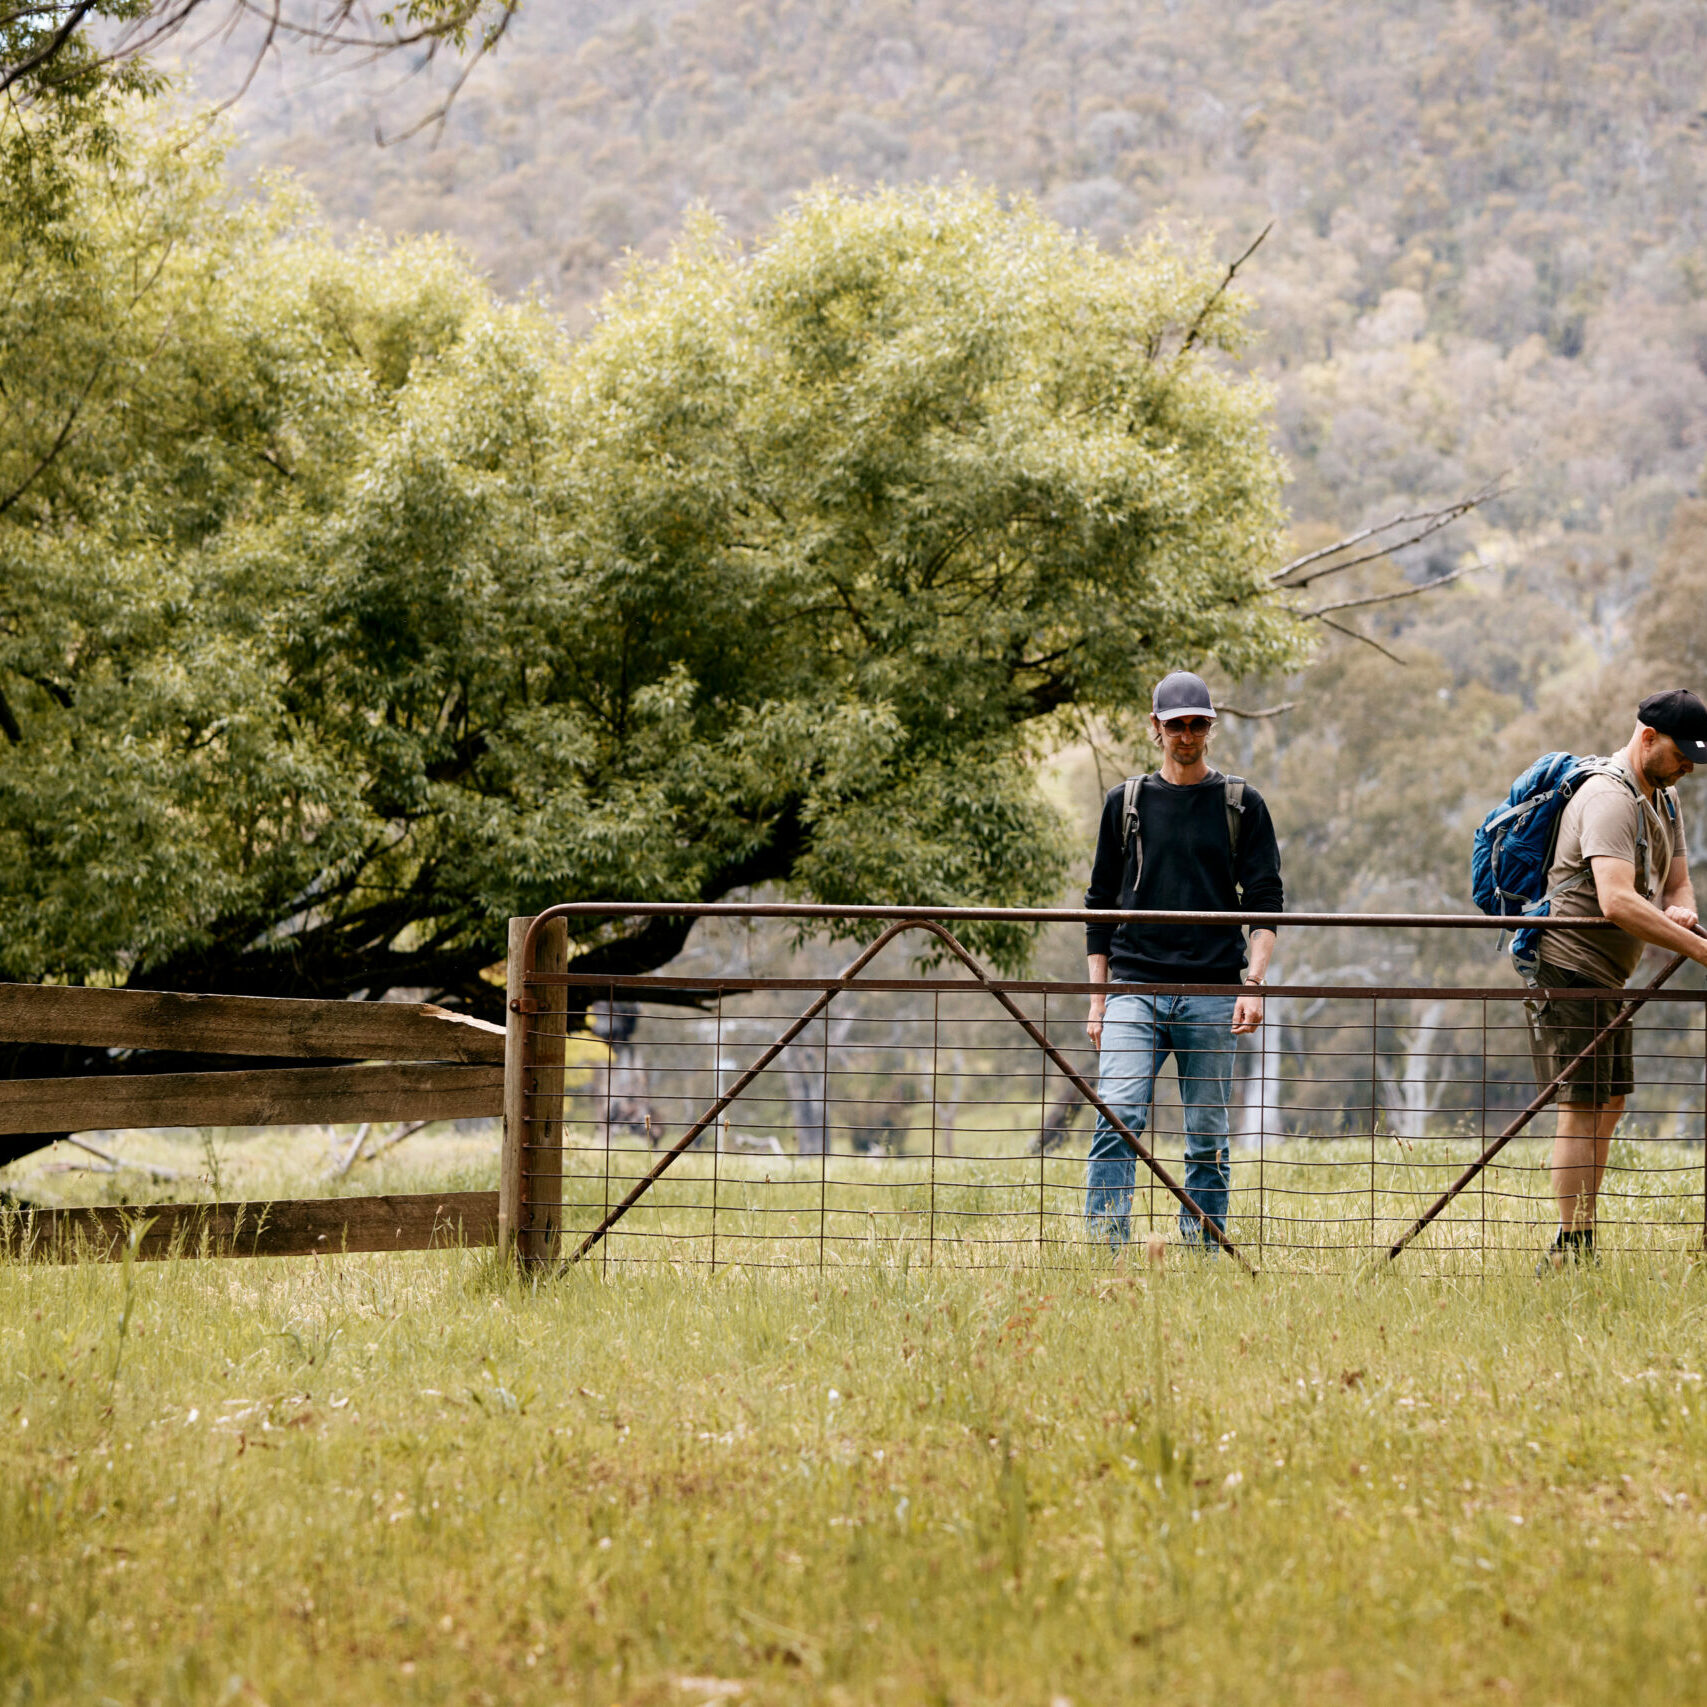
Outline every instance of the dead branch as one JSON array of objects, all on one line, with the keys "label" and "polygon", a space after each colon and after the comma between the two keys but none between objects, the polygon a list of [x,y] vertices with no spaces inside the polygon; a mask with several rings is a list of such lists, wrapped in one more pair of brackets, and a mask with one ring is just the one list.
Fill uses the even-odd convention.
[{"label": "dead branch", "polygon": [[371,1129],[370,1123],[364,1122],[358,1126],[354,1137],[337,1167],[333,1171],[330,1177],[339,1178],[346,1176],[352,1167]]},{"label": "dead branch", "polygon": [[387,138],[380,126],[375,125],[375,141],[380,146],[385,147],[409,140],[431,126],[435,132],[435,143],[442,134],[450,109],[476,67],[487,54],[494,50],[506,32],[514,13],[507,7],[496,26],[485,31],[475,52],[469,56],[444,99],[418,121],[397,135]]},{"label": "dead branch", "polygon": [[1221,282],[1201,307],[1180,347],[1180,355],[1185,354],[1198,342],[1202,328],[1211,310],[1232,284],[1241,266],[1251,257],[1273,229],[1274,221],[1269,222],[1241,255],[1230,264]]},{"label": "dead branch", "polygon": [[1488,567],[1479,559],[1474,562],[1427,581],[1392,591],[1343,600],[1316,609],[1296,613],[1303,619],[1319,619],[1329,613],[1387,603],[1428,593],[1460,579],[1474,570]]},{"label": "dead branch", "polygon": [[1238,708],[1223,703],[1218,709],[1226,714],[1247,720],[1259,720],[1275,717],[1296,708],[1299,702],[1289,701],[1274,706],[1253,710]]},{"label": "dead branch", "polygon": [[366,1161],[374,1161],[432,1123],[426,1119],[405,1124],[400,1127],[360,1159]]},{"label": "dead branch", "polygon": [[[434,123],[441,124],[475,65],[499,45],[513,17],[516,0],[491,0],[492,21],[475,28],[489,0],[464,0],[446,15],[406,21],[407,14],[381,15],[377,30],[369,14],[348,0],[323,0],[305,16],[287,17],[280,0],[232,0],[224,28],[227,35],[245,17],[260,21],[265,35],[236,94],[215,109],[223,112],[249,87],[263,59],[285,39],[324,54],[357,54],[364,65],[401,50],[425,45],[425,64],[445,45],[466,53],[466,62],[447,95],[403,135],[408,136]],[[196,15],[210,8],[213,0],[167,0],[150,6],[76,70],[109,68],[148,55],[183,30]],[[94,11],[94,0],[76,0],[60,28],[36,51],[13,65],[0,64],[0,95],[30,75],[47,74]]]},{"label": "dead branch", "polygon": [[332,1177],[344,1178],[358,1162],[372,1162],[432,1122],[424,1120],[402,1124],[370,1150],[363,1153],[363,1145],[371,1129],[369,1123],[363,1123],[342,1162]]},{"label": "dead branch", "polygon": [[1302,555],[1272,573],[1270,579],[1278,582],[1299,569],[1342,552],[1399,527],[1429,521],[1440,511],[1406,513],[1396,516],[1383,523],[1362,529],[1335,542]]},{"label": "dead branch", "polygon": [[1322,616],[1318,618],[1324,625],[1346,636],[1369,646],[1396,664],[1408,668],[1407,662],[1376,640],[1349,627],[1334,621],[1331,617]]},{"label": "dead branch", "polygon": [[[1272,585],[1290,590],[1304,588],[1317,579],[1336,574],[1395,553],[1421,542],[1506,491],[1504,475],[1475,493],[1437,510],[1400,514],[1379,525],[1365,529],[1292,560],[1269,576]],[[1383,544],[1373,550],[1292,580],[1298,571],[1402,528],[1412,529],[1404,538]]]},{"label": "dead branch", "polygon": [[[282,0],[273,0],[263,40],[253,55],[239,87],[229,98],[217,104],[215,111],[222,114],[234,108],[248,92],[269,52],[273,49],[282,23]],[[228,37],[234,32],[240,12],[234,10],[226,32]]]},{"label": "dead branch", "polygon": [[76,1136],[68,1135],[64,1141],[107,1163],[114,1172],[127,1168],[148,1173],[156,1181],[175,1181],[185,1177],[177,1170],[146,1163],[126,1162],[118,1156]]}]

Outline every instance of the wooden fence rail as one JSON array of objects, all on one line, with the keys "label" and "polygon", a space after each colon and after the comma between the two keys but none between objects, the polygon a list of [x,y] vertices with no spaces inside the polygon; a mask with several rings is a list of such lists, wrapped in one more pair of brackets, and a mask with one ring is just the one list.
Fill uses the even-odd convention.
[{"label": "wooden fence rail", "polygon": [[[426,1004],[355,1002],[0,984],[0,1042],[247,1057],[233,1069],[0,1080],[0,1136],[136,1128],[329,1124],[491,1117],[504,1113],[506,1029]],[[500,1232],[498,1191],[276,1201],[258,1204],[177,1203],[0,1212],[0,1252],[38,1260],[111,1260],[122,1253],[131,1226],[149,1223],[138,1253],[149,1260],[173,1255],[268,1256],[394,1251],[495,1244]],[[255,1068],[256,1056],[322,1062],[316,1066]]]},{"label": "wooden fence rail", "polygon": [[494,1245],[497,1238],[497,1191],[479,1191],[234,1204],[171,1204],[77,1208],[0,1213],[0,1251],[41,1260],[114,1260],[121,1255],[132,1226],[147,1224],[137,1255],[151,1261],[173,1256],[253,1257],[385,1252]]},{"label": "wooden fence rail", "polygon": [[334,1067],[0,1080],[0,1134],[218,1125],[331,1124],[417,1119],[439,1120],[497,1116],[503,1112],[502,1066],[389,1064]]},{"label": "wooden fence rail", "polygon": [[255,1056],[503,1064],[505,1028],[427,1004],[226,996],[137,990],[0,984],[0,1042],[146,1049]]}]

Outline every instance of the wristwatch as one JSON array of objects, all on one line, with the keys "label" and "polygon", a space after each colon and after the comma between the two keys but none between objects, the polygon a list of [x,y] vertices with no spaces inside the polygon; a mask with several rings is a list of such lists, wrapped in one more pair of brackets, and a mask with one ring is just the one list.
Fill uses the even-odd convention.
[{"label": "wristwatch", "polygon": [[1242,985],[1259,988],[1266,987],[1266,978],[1247,975],[1242,978]]}]

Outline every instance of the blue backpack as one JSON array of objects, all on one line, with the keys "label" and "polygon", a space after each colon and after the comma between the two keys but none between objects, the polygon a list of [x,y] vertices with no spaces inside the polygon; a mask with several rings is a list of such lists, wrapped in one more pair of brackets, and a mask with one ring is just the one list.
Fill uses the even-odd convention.
[{"label": "blue backpack", "polygon": [[[1565,805],[1591,775],[1610,775],[1630,786],[1622,767],[1614,760],[1556,752],[1544,755],[1516,779],[1505,802],[1489,813],[1475,834],[1471,859],[1471,896],[1480,910],[1493,916],[1547,916],[1552,898],[1579,888],[1593,876],[1587,863],[1550,891],[1546,884],[1554,862],[1560,821]],[[1543,932],[1532,929],[1517,929],[1510,944],[1514,966],[1527,981],[1533,981]],[[1639,813],[1637,839],[1639,883],[1648,885],[1647,814]],[[1675,821],[1675,808],[1669,791],[1664,791],[1667,811]]]}]

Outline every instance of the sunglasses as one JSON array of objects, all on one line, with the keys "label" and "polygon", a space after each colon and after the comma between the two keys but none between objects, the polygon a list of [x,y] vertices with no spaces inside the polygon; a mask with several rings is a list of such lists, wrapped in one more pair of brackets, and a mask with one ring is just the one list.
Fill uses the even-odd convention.
[{"label": "sunglasses", "polygon": [[1203,717],[1161,719],[1163,729],[1176,733],[1203,734],[1210,730],[1213,720]]}]

